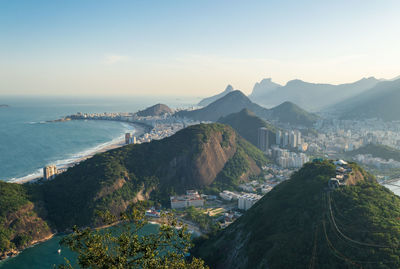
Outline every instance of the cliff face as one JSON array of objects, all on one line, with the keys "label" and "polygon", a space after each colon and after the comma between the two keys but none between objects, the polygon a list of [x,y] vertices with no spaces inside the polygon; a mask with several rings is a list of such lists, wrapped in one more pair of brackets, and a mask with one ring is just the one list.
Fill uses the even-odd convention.
[{"label": "cliff face", "polygon": [[215,185],[220,181],[224,181],[224,187],[234,188],[241,181],[245,181],[251,175],[258,175],[261,171],[261,166],[268,161],[259,150],[239,136],[231,127],[220,124],[200,124],[183,129],[174,135],[165,139],[136,145],[130,145],[97,155],[68,170],[51,181],[45,183],[39,188],[43,195],[46,206],[49,212],[49,218],[59,230],[66,229],[74,225],[86,226],[98,223],[95,212],[108,210],[115,214],[124,211],[129,204],[141,200],[150,198],[165,205],[169,205],[169,196],[176,193],[180,194],[189,189],[204,189]]},{"label": "cliff face", "polygon": [[5,258],[9,255],[16,254],[20,250],[44,239],[52,236],[52,232],[46,220],[47,214],[42,202],[37,201],[33,202],[31,196],[22,185],[0,182],[0,259]]},{"label": "cliff face", "polygon": [[[167,167],[167,172],[162,180],[162,181],[171,182],[178,186],[184,186],[187,188],[201,188],[210,185],[225,165],[228,160],[233,157],[237,147],[236,142],[236,133],[232,132],[228,138],[224,138],[222,132],[216,132],[210,136],[206,142],[202,143],[200,151],[196,153],[192,151],[173,158]],[[163,177],[164,172],[159,175]]]}]

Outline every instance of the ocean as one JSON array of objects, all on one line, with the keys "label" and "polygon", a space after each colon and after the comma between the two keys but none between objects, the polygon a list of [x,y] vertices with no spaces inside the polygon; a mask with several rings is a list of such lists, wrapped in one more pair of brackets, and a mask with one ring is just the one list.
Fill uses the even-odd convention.
[{"label": "ocean", "polygon": [[14,182],[28,176],[41,175],[43,166],[50,164],[62,165],[94,152],[99,148],[121,139],[125,132],[134,132],[134,125],[122,122],[104,121],[89,121],[45,122],[79,112],[135,112],[157,103],[162,102],[173,107],[188,106],[196,102],[195,98],[180,99],[172,97],[146,97],[110,98],[100,97],[92,98],[40,97],[33,98],[9,97],[0,97],[0,104],[6,104],[10,107],[0,107],[0,180]]},{"label": "ocean", "polygon": [[[0,97],[0,104],[6,104],[10,107],[0,107],[0,180],[14,182],[29,176],[42,174],[42,167],[48,164],[62,165],[87,155],[106,145],[111,144],[123,137],[126,132],[135,132],[135,126],[127,123],[108,121],[90,121],[46,122],[79,112],[135,112],[157,103],[164,103],[173,108],[190,106],[198,102],[200,98],[189,98],[181,99],[173,97],[132,97],[122,98],[98,97],[94,98],[38,97],[33,98],[23,97]],[[16,257],[0,262],[0,269],[17,268],[53,268],[53,265],[63,263],[65,257],[72,261],[76,260],[76,255],[64,247],[58,246],[62,235],[58,235],[43,243],[38,244],[25,250]],[[57,252],[58,248],[63,249],[60,256]]]}]

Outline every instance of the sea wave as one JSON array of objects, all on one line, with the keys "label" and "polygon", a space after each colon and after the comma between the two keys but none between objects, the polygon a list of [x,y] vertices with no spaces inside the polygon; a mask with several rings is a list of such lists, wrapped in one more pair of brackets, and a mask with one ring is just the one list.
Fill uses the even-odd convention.
[{"label": "sea wave", "polygon": [[38,122],[34,121],[30,121],[32,122],[27,122],[27,124],[45,124],[48,122],[44,121],[40,121]]},{"label": "sea wave", "polygon": [[[58,169],[70,167],[73,164],[77,163],[84,158],[89,157],[108,148],[108,147],[122,143],[123,143],[124,139],[125,133],[129,132],[135,134],[139,134],[143,131],[143,127],[129,123],[121,122],[121,124],[124,128],[123,134],[113,138],[112,140],[95,146],[84,150],[77,153],[68,155],[65,159],[51,161],[45,165],[56,165]],[[41,177],[42,177],[43,173],[42,167],[35,171],[25,176],[6,179],[7,182],[15,183],[32,181]]]}]

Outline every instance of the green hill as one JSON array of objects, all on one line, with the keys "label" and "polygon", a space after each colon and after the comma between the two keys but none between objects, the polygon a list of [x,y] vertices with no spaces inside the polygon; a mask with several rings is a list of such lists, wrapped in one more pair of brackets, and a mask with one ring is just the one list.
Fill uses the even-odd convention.
[{"label": "green hill", "polygon": [[272,131],[271,138],[275,141],[275,134],[276,128],[272,125],[263,120],[255,115],[254,113],[247,109],[243,109],[242,111],[228,115],[228,116],[220,118],[218,122],[229,125],[233,128],[244,138],[248,141],[252,143],[253,145],[258,146],[258,129],[263,127],[267,128]]},{"label": "green hill", "polygon": [[287,181],[280,184],[267,194],[240,218],[232,224],[209,239],[200,240],[193,251],[195,255],[202,257],[213,268],[400,268],[400,198],[387,189],[377,184],[374,179],[355,164],[351,165],[353,169],[351,175],[353,184],[328,192],[328,179],[335,175],[335,166],[327,161],[317,163],[308,163]]},{"label": "green hill", "polygon": [[270,109],[271,113],[270,119],[271,118],[283,123],[285,123],[297,125],[312,126],[314,122],[316,122],[319,118],[316,114],[310,113],[301,108],[295,104],[291,102],[285,102]]},{"label": "green hill", "polygon": [[99,154],[69,169],[52,180],[36,184],[15,184],[0,182],[0,256],[15,248],[21,249],[51,234],[50,226],[55,231],[63,231],[75,225],[82,226],[97,226],[102,225],[95,212],[107,210],[115,214],[122,212],[132,203],[142,200],[150,200],[168,205],[170,195],[183,193],[188,189],[196,189],[204,191],[215,192],[225,189],[235,189],[239,183],[261,173],[261,166],[269,161],[257,148],[242,138],[228,125],[216,124],[202,124],[188,127],[165,139],[142,144],[130,145]]},{"label": "green hill", "polygon": [[239,112],[244,109],[247,109],[251,111],[260,118],[271,121],[277,121],[280,123],[296,125],[312,126],[312,124],[319,118],[314,114],[310,113],[302,109],[296,105],[290,102],[286,102],[276,107],[269,109],[260,106],[252,101],[239,90],[236,90],[229,93],[205,107],[200,109],[187,111],[187,110],[177,112],[175,115],[179,117],[184,117],[201,121],[215,121],[230,114]]},{"label": "green hill", "polygon": [[[258,175],[261,171],[260,166],[268,161],[261,152],[248,142],[238,136],[234,130],[228,126],[220,124],[202,124],[185,128],[172,136],[162,140],[136,145],[130,145],[98,155],[70,169],[53,180],[46,183],[41,187],[48,210],[50,219],[55,222],[57,227],[66,228],[75,224],[80,225],[88,225],[95,222],[95,210],[109,210],[115,213],[123,211],[129,203],[139,200],[151,199],[168,205],[169,195],[177,193],[184,193],[186,189],[225,188],[233,188],[238,185],[240,178],[245,178],[249,175]],[[241,165],[231,165],[237,163]]]},{"label": "green hill", "polygon": [[385,145],[373,144],[369,144],[365,146],[364,146],[352,151],[346,152],[346,156],[349,157],[353,157],[359,154],[370,154],[374,157],[382,158],[383,159],[387,160],[392,159],[396,161],[400,161],[400,150],[395,149]]},{"label": "green hill", "polygon": [[157,104],[137,112],[136,115],[139,116],[143,117],[152,116],[160,116],[164,114],[170,114],[173,112],[167,105],[163,104]]}]

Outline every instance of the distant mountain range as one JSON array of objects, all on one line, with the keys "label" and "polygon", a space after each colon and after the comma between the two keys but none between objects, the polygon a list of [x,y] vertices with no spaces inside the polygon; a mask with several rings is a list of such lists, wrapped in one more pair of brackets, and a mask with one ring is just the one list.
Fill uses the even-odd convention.
[{"label": "distant mountain range", "polygon": [[205,260],[210,267],[218,269],[233,268],[243,269],[264,268],[274,269],[311,268],[378,268],[378,264],[385,268],[400,268],[400,250],[398,246],[400,239],[400,198],[390,191],[377,183],[374,178],[355,164],[350,164],[352,171],[348,178],[349,185],[329,190],[328,185],[329,180],[336,175],[336,166],[327,161],[307,163],[288,180],[278,185],[229,226],[209,238],[199,238],[196,242],[192,254]]},{"label": "distant mountain range", "polygon": [[63,231],[75,225],[81,226],[98,226],[102,224],[95,212],[109,211],[117,215],[125,210],[133,202],[150,199],[165,205],[169,204],[169,195],[182,194],[188,189],[207,190],[213,194],[226,189],[235,189],[240,183],[260,174],[263,166],[269,161],[262,152],[240,136],[230,126],[216,123],[190,126],[163,140],[155,140],[149,143],[131,145],[98,154],[69,169],[52,180],[36,184],[17,184],[0,182],[0,258],[10,251],[27,247],[37,240],[41,240],[51,235],[54,230]]},{"label": "distant mountain range", "polygon": [[226,95],[231,92],[234,91],[233,87],[231,85],[227,85],[226,89],[222,92],[216,95],[206,98],[205,98],[198,103],[198,106],[206,106]]},{"label": "distant mountain range", "polygon": [[167,105],[163,104],[157,104],[140,111],[139,111],[136,113],[137,115],[142,117],[153,116],[159,116],[165,114],[170,114],[173,112]]},{"label": "distant mountain range", "polygon": [[366,91],[372,88],[380,82],[380,81],[372,77],[362,79],[353,83],[343,84],[338,85],[309,83],[301,80],[292,80],[283,86],[273,82],[271,79],[263,79],[260,83],[256,83],[251,94],[249,96],[251,100],[257,103],[268,107],[275,106],[286,101],[291,101],[303,108],[312,111],[318,111],[326,107]]},{"label": "distant mountain range", "polygon": [[274,126],[258,117],[251,111],[245,108],[239,112],[231,114],[225,117],[219,118],[218,122],[229,125],[233,128],[244,138],[248,141],[252,143],[253,145],[258,146],[258,129],[264,127],[271,131],[271,139],[274,139],[275,142],[275,136],[276,129]]},{"label": "distant mountain range", "polygon": [[359,119],[378,118],[387,121],[400,120],[400,79],[392,81],[383,81],[379,83],[373,88],[369,90],[338,104],[330,109],[336,109],[342,111],[341,116],[342,119]]},{"label": "distant mountain range", "polygon": [[200,109],[189,111],[180,111],[174,115],[181,117],[185,117],[201,121],[217,121],[219,118],[224,117],[230,114],[239,112],[243,109],[247,109],[251,111],[260,118],[272,121],[273,120],[282,123],[296,125],[310,126],[319,118],[315,114],[309,113],[291,102],[285,102],[280,105],[270,109],[267,109],[253,102],[239,90],[231,92],[207,106]]}]

